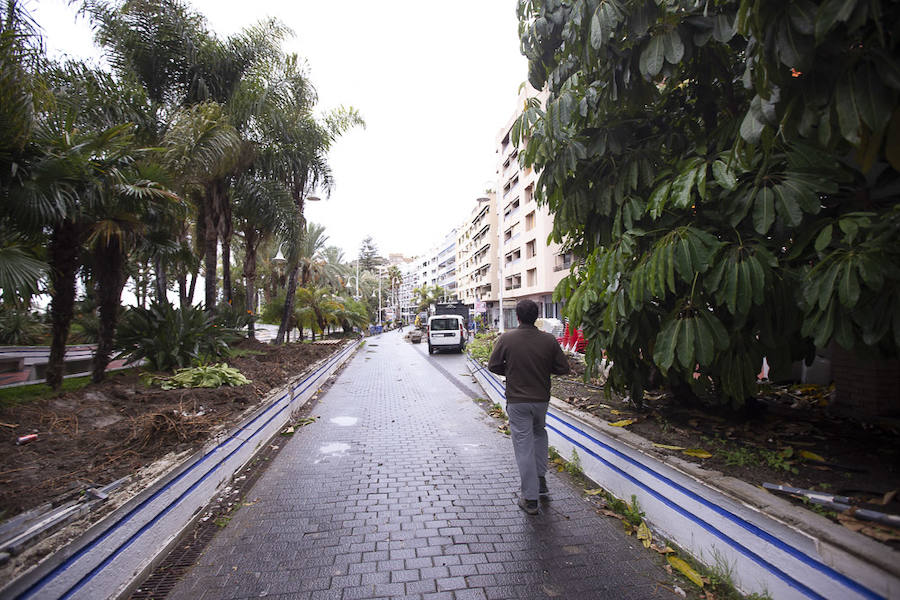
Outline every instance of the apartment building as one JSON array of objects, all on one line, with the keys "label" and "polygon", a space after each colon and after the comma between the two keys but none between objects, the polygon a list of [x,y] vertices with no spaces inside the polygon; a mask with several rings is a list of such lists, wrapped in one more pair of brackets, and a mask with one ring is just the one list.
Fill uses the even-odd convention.
[{"label": "apartment building", "polygon": [[546,207],[539,207],[535,201],[534,192],[538,174],[531,169],[521,169],[518,159],[519,150],[510,139],[512,125],[521,113],[526,97],[535,95],[544,103],[548,94],[528,88],[521,93],[517,102],[519,108],[498,135],[497,193],[498,247],[499,294],[502,310],[501,325],[505,328],[516,327],[515,303],[528,297],[539,305],[539,316],[559,318],[561,305],[552,301],[552,293],[556,286],[567,273],[572,260],[571,255],[564,254],[559,244],[546,242],[553,226],[553,219]]},{"label": "apartment building", "polygon": [[403,283],[400,288],[400,300],[401,314],[409,322],[415,319],[418,299],[414,290],[423,286],[432,287],[436,285],[441,286],[447,292],[442,300],[451,301],[457,299],[456,242],[457,229],[453,228],[445,234],[441,241],[420,256],[413,259],[400,267],[403,278]]},{"label": "apartment building", "polygon": [[456,248],[457,293],[458,299],[484,315],[490,324],[499,315],[498,294],[499,289],[497,251],[497,219],[496,194],[492,192],[477,199],[475,206],[469,216],[458,229]]}]

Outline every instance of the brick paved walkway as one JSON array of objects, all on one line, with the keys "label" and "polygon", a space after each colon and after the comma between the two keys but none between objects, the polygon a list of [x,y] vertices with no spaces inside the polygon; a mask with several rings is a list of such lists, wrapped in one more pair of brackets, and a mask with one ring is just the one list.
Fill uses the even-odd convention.
[{"label": "brick paved walkway", "polygon": [[510,442],[465,391],[473,384],[454,384],[447,378],[462,373],[461,363],[443,355],[428,357],[424,344],[415,346],[404,341],[396,331],[369,340],[320,400],[314,414],[322,417],[293,436],[250,492],[247,503],[215,538],[170,598],[189,600],[266,597],[339,600],[385,598],[445,599],[554,598],[674,598],[671,592],[656,583],[672,580],[649,553],[623,534],[619,522],[598,515],[571,488],[548,472],[552,495],[539,516],[527,516],[515,504],[518,480]]}]

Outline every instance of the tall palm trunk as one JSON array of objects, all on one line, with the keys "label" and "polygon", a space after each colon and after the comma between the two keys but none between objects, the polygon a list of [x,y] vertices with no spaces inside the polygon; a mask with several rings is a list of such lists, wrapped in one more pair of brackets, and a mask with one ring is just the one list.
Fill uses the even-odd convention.
[{"label": "tall palm trunk", "polygon": [[218,229],[217,224],[222,191],[220,181],[214,181],[206,186],[204,198],[204,236],[205,255],[204,259],[205,267],[204,273],[205,281],[205,309],[212,314],[216,307],[217,287]]},{"label": "tall palm trunk", "polygon": [[[284,343],[285,335],[289,329],[294,309],[297,281],[299,271],[299,267],[295,266],[291,271],[288,279],[285,298],[284,310],[275,343],[280,344]],[[302,338],[302,327],[301,329],[301,340]]]},{"label": "tall palm trunk", "polygon": [[76,278],[78,263],[78,252],[81,245],[78,225],[67,219],[52,231],[49,248],[51,295],[50,311],[52,334],[50,353],[45,379],[52,389],[56,390],[60,388],[65,370],[64,357],[73,314],[76,289]]},{"label": "tall palm trunk", "polygon": [[158,255],[154,258],[155,286],[155,293],[156,301],[161,303],[166,301],[167,295],[168,282],[166,266],[162,256]]},{"label": "tall palm trunk", "polygon": [[125,258],[120,238],[111,236],[106,245],[96,251],[97,289],[99,312],[99,333],[98,346],[93,360],[92,381],[98,383],[104,379],[106,369],[109,363],[113,348],[114,339],[121,299],[121,294],[126,280],[125,271]]},{"label": "tall palm trunk", "polygon": [[218,223],[219,223],[219,236],[222,242],[223,288],[223,298],[226,303],[231,305],[233,300],[233,290],[231,270],[231,243],[233,235],[233,230],[231,204],[227,200],[226,196],[223,194],[220,199],[221,200]]},{"label": "tall palm trunk", "polygon": [[256,274],[257,268],[257,250],[259,242],[259,237],[256,231],[253,227],[249,227],[244,230],[244,235],[246,247],[246,254],[243,273],[246,283],[247,310],[249,311],[250,315],[248,326],[248,339],[255,339],[255,322],[257,310]]}]

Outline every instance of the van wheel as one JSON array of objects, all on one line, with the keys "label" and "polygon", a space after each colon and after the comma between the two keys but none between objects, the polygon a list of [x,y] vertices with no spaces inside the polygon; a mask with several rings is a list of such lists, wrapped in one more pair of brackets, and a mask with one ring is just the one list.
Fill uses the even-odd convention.
[{"label": "van wheel", "polygon": [[431,344],[429,342],[428,347],[428,352],[429,354],[433,354],[433,348]]}]

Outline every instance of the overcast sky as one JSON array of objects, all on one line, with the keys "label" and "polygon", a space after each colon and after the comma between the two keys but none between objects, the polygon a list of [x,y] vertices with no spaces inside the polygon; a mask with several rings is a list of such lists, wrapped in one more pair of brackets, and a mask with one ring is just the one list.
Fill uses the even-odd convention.
[{"label": "overcast sky", "polygon": [[[448,3],[431,0],[388,0],[377,2],[358,0],[195,0],[192,7],[207,17],[210,29],[223,38],[260,19],[271,16],[280,19],[296,33],[284,48],[305,58],[323,110],[343,105],[358,108],[368,125],[340,138],[329,157],[336,185],[329,199],[307,205],[307,219],[325,225],[329,243],[344,248],[346,261],[356,256],[362,239],[371,234],[383,256],[394,251],[413,256],[440,242],[443,235],[463,220],[495,176],[495,137],[514,112],[518,88],[527,76],[527,63],[518,51],[516,0],[457,0]],[[54,57],[64,52],[78,59],[97,55],[87,23],[78,22],[65,0],[34,0],[26,4],[43,30],[48,51]]]}]

